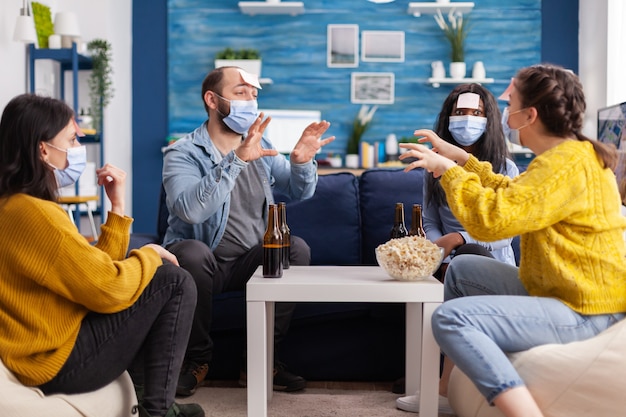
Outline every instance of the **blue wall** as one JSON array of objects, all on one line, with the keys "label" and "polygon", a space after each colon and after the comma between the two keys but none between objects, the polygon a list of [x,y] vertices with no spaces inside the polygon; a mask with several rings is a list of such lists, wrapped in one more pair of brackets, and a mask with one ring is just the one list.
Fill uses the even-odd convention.
[{"label": "blue wall", "polygon": [[[154,232],[162,164],[161,147],[169,133],[190,131],[206,118],[199,94],[202,79],[213,67],[214,53],[224,47],[252,47],[260,50],[264,60],[262,75],[273,79],[274,83],[264,87],[259,96],[260,106],[266,108],[311,109],[322,110],[322,117],[333,123],[328,133],[339,137],[326,151],[343,153],[350,123],[361,105],[350,103],[350,73],[355,72],[393,72],[395,76],[395,104],[380,106],[371,129],[363,139],[369,141],[382,140],[389,132],[408,137],[416,127],[431,126],[443,100],[453,86],[442,85],[438,90],[427,84],[431,61],[443,60],[447,66],[449,49],[430,14],[416,18],[406,13],[406,2],[399,1],[378,5],[362,0],[305,0],[306,14],[298,16],[248,16],[240,13],[235,0],[159,0],[133,0],[133,175],[135,232]],[[578,52],[578,1],[558,0],[475,0],[476,6],[469,16],[474,24],[468,37],[466,59],[470,71],[474,61],[483,60],[489,76],[497,81],[486,86],[496,94],[502,92],[518,68],[541,61],[556,63],[577,70]],[[358,68],[327,68],[326,63],[326,26],[335,23],[359,24],[359,30],[405,30],[405,63],[360,62]]]}]

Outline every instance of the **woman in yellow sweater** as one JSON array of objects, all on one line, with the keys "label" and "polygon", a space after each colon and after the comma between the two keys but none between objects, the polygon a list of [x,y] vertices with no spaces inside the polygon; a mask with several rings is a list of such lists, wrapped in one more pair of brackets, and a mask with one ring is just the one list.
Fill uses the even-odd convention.
[{"label": "woman in yellow sweater", "polygon": [[139,408],[139,416],[205,416],[198,404],[178,405],[173,402],[177,378],[182,363],[196,302],[195,284],[187,272],[177,266],[176,257],[158,245],[147,245],[126,255],[132,219],[124,215],[125,172],[109,164],[96,170],[98,184],[104,187],[112,206],[95,247],[82,236],[56,201],[59,186],[73,184],[85,167],[85,151],[76,138],[80,133],[72,110],[60,100],[25,94],[13,98],[4,109],[0,123],[0,290],[0,358],[24,385],[39,387],[45,394],[60,393],[71,394],[92,391],[107,385],[129,368],[136,369],[133,380],[143,373],[145,383],[143,401]]},{"label": "woman in yellow sweater", "polygon": [[[445,276],[444,302],[433,315],[433,332],[444,354],[469,377],[488,401],[494,404],[507,416],[543,416],[542,412],[505,354],[549,343],[565,343],[590,338],[624,318],[626,310],[626,250],[623,237],[626,221],[621,214],[621,203],[613,168],[617,160],[616,148],[588,139],[581,133],[585,108],[584,94],[578,78],[571,72],[555,66],[537,65],[520,70],[513,81],[507,109],[503,121],[511,141],[530,148],[536,156],[524,173],[514,179],[493,173],[491,167],[457,147],[446,142],[430,130],[418,130],[414,133],[433,145],[433,151],[422,145],[402,145],[410,149],[404,156],[418,158],[407,169],[422,167],[439,177],[453,214],[474,238],[487,241],[521,235],[520,269],[485,257],[470,255],[454,258]],[[447,380],[451,367],[449,362],[445,367],[439,390],[442,395],[447,395]]]}]

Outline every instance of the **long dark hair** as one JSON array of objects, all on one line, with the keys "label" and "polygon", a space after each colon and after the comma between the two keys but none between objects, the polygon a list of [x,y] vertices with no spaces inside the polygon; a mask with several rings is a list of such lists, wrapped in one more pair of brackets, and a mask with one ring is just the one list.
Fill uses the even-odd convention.
[{"label": "long dark hair", "polygon": [[[501,114],[496,99],[491,92],[479,84],[461,84],[454,88],[445,100],[435,123],[434,130],[444,140],[457,146],[462,146],[453,139],[448,127],[450,116],[460,94],[467,93],[475,93],[479,95],[483,103],[487,123],[485,131],[473,148],[472,153],[478,160],[490,162],[494,172],[498,173],[506,170],[506,160],[509,156],[501,123]],[[429,204],[434,203],[440,206],[447,205],[444,189],[439,185],[439,180],[434,178],[432,174],[427,174],[426,179],[426,191],[430,197]]]},{"label": "long dark hair", "polygon": [[57,99],[29,94],[22,94],[12,99],[4,109],[0,123],[0,197],[6,197],[18,193],[24,193],[39,198],[56,202],[58,188],[53,169],[41,158],[40,147],[40,142],[52,140],[61,130],[65,128],[74,116],[72,109],[63,102]]},{"label": "long dark hair", "polygon": [[556,65],[536,65],[521,69],[517,74],[514,80],[516,90],[519,95],[522,108],[534,107],[547,131],[553,135],[561,137],[575,137],[581,141],[589,141],[593,145],[596,155],[602,162],[605,168],[610,168],[614,170],[617,164],[618,156],[615,146],[602,143],[588,138],[581,133],[586,105],[582,85],[577,77],[573,72]]}]

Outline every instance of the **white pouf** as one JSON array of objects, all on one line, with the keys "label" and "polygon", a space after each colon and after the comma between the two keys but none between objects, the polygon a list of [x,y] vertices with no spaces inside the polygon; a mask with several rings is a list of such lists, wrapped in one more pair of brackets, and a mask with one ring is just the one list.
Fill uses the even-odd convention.
[{"label": "white pouf", "polygon": [[[591,339],[567,344],[552,344],[539,346],[510,356],[512,362],[531,392],[546,417],[615,417],[625,415],[626,411],[626,319],[618,323]],[[470,380],[462,372],[455,368],[452,373],[448,392],[450,404],[459,417],[503,417],[496,407],[489,406]]]},{"label": "white pouf", "polygon": [[28,387],[21,384],[10,370],[0,360],[0,415],[15,417],[134,417],[131,413],[133,406],[137,404],[137,399],[131,378],[126,372],[110,384],[98,390],[89,393],[69,395],[58,394],[46,396],[38,388]]}]

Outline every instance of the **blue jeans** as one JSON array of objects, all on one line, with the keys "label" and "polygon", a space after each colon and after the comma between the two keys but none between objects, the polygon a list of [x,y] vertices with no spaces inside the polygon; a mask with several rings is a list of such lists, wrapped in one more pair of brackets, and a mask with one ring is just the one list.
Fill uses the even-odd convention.
[{"label": "blue jeans", "polygon": [[57,375],[51,381],[39,387],[45,394],[64,393],[71,394],[92,391],[110,383],[128,369],[136,385],[144,385],[143,407],[152,415],[163,415],[174,402],[176,386],[191,328],[196,302],[196,289],[193,279],[187,271],[171,264],[165,264],[158,268],[153,278],[135,303],[130,307],[117,313],[109,314],[90,313],[83,319],[79,333],[71,354]]},{"label": "blue jeans", "polygon": [[444,283],[444,303],[435,311],[432,319],[433,333],[443,352],[470,378],[487,401],[492,403],[494,398],[507,389],[525,385],[523,381],[505,354],[523,351],[539,345],[554,343],[562,344],[590,338],[624,318],[625,314],[581,315],[557,299],[529,296],[518,277],[518,268],[484,256],[464,255],[453,259],[448,268]]}]

